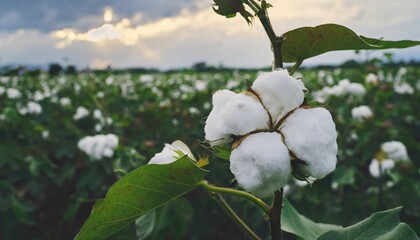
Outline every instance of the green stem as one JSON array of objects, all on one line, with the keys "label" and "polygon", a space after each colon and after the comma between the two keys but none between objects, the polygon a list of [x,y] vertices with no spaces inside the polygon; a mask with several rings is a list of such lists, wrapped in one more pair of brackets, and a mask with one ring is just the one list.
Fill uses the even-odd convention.
[{"label": "green stem", "polygon": [[226,201],[220,193],[212,193],[212,195],[214,198],[220,205],[223,209],[225,211],[229,214],[229,215],[239,226],[247,235],[250,239],[259,240],[261,240],[243,220],[239,217]]},{"label": "green stem", "polygon": [[259,207],[264,213],[268,214],[270,207],[264,202],[260,199],[249,193],[242,191],[234,189],[228,188],[219,187],[212,185],[208,184],[208,182],[204,180],[202,181],[201,181],[199,185],[208,190],[211,192],[217,192],[229,194],[243,197],[251,201]]},{"label": "green stem", "polygon": [[294,75],[292,74],[296,72],[295,71],[299,68],[303,61],[304,60],[299,60],[290,68],[289,73],[290,75]]},{"label": "green stem", "polygon": [[270,228],[271,234],[271,239],[274,240],[280,240],[282,239],[281,220],[281,213],[283,206],[283,188],[281,188],[280,191],[276,191],[275,194],[272,207],[271,207],[268,215],[269,217]]},{"label": "green stem", "polygon": [[261,8],[259,4],[253,0],[248,0],[244,2],[255,12],[253,13],[257,14],[261,9]]},{"label": "green stem", "polygon": [[[283,68],[282,54],[281,51],[282,42],[282,38],[277,36],[275,33],[270,21],[268,14],[267,9],[263,7],[257,14],[257,15],[267,34],[271,43],[272,49],[274,56],[273,69],[282,68]],[[262,2],[262,7],[266,4],[264,0]]]}]

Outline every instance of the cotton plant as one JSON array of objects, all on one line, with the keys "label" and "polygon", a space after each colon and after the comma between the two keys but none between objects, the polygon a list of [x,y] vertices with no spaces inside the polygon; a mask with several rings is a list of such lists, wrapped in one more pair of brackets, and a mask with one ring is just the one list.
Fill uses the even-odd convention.
[{"label": "cotton plant", "polygon": [[[335,225],[315,223],[299,214],[284,198],[284,190],[293,179],[312,182],[324,178],[336,168],[338,147],[337,142],[337,134],[333,118],[329,111],[305,100],[305,94],[308,90],[302,81],[292,77],[304,60],[329,51],[356,49],[381,49],[389,47],[408,47],[420,44],[420,42],[406,41],[402,43],[362,37],[342,25],[331,24],[295,29],[278,36],[271,25],[267,9],[273,6],[265,1],[245,0],[214,0],[213,10],[218,14],[228,17],[240,15],[251,25],[254,18],[258,18],[264,27],[271,44],[274,59],[272,71],[259,74],[246,91],[236,92],[226,89],[217,90],[212,97],[212,109],[205,121],[204,130],[207,147],[216,155],[227,160],[226,164],[240,187],[218,187],[203,179],[207,173],[206,167],[210,162],[207,155],[196,159],[187,145],[179,141],[165,145],[162,151],[154,155],[147,164],[125,175],[110,188],[105,198],[95,205],[91,214],[75,239],[104,239],[141,217],[137,224],[146,225],[144,218],[151,216],[156,208],[173,200],[198,187],[208,192],[232,218],[250,239],[261,239],[241,218],[222,196],[226,194],[246,199],[259,208],[270,226],[271,240],[282,240],[282,230],[287,231],[302,239],[339,239],[343,236],[368,236],[373,239],[392,236],[401,239],[409,239],[413,231],[409,228],[404,233],[385,230],[379,231],[370,227],[388,216],[386,212],[377,213],[386,217],[375,217],[361,222],[355,227],[345,228]],[[351,101],[364,97],[367,89],[361,84],[343,78],[337,85],[316,91],[322,100],[328,101],[331,96],[347,96]],[[176,88],[171,94],[172,99],[187,98],[196,88],[193,84],[181,83],[175,78],[163,83],[154,78],[156,85],[169,84]],[[383,148],[391,158],[393,154],[402,157],[402,149],[395,144]],[[120,86],[124,98],[134,88],[128,80]],[[85,152],[95,152],[88,142],[93,140],[89,138],[82,143]],[[283,67],[284,62],[295,63],[288,70]],[[240,77],[237,72],[233,78],[234,86]],[[283,208],[288,210],[282,215]],[[390,210],[394,214],[399,210]],[[188,81],[196,78],[191,76]]]}]

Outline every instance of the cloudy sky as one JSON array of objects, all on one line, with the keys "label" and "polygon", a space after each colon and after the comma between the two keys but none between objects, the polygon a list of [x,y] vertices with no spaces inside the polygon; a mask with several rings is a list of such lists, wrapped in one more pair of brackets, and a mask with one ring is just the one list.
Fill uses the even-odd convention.
[{"label": "cloudy sky", "polygon": [[[197,61],[205,61],[211,64],[222,64],[235,67],[258,67],[270,65],[272,58],[267,37],[258,21],[250,28],[242,18],[227,19],[214,13],[211,8],[212,0],[125,0],[121,1],[113,0],[0,0],[0,65],[9,64],[30,64],[41,65],[54,62],[73,64],[79,67],[103,68],[109,65],[120,68],[140,66],[145,67],[155,67],[163,69],[190,66]],[[304,26],[313,26],[325,23],[336,23],[345,25],[361,35],[392,40],[407,39],[420,40],[420,0],[378,0],[270,0],[274,6],[269,12],[275,30],[278,35],[289,30]],[[325,54],[307,61],[307,64],[339,63],[351,57],[361,59],[366,55],[356,56],[352,51]],[[420,59],[420,46],[409,49],[394,51],[396,59]],[[381,56],[384,52],[374,52],[368,56]]]}]

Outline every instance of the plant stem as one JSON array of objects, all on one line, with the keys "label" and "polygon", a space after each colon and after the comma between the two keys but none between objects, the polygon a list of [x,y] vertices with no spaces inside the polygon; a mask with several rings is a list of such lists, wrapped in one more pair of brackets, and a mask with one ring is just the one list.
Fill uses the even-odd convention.
[{"label": "plant stem", "polygon": [[299,60],[290,68],[289,73],[290,75],[294,75],[292,74],[299,68],[303,61],[301,60]]},{"label": "plant stem", "polygon": [[234,189],[228,188],[218,187],[208,184],[208,182],[204,180],[199,184],[199,185],[208,190],[211,192],[218,192],[223,193],[240,196],[245,198],[251,201],[259,207],[264,213],[268,214],[270,209],[270,207],[264,202],[260,199],[249,193],[242,191]]},{"label": "plant stem", "polygon": [[282,239],[281,220],[281,213],[283,206],[283,188],[281,188],[280,191],[276,191],[275,194],[272,207],[270,209],[269,214],[268,212],[270,227],[271,235],[271,239],[274,240],[280,240]]},{"label": "plant stem", "polygon": [[250,239],[259,240],[261,240],[244,221],[239,217],[226,201],[220,193],[214,193],[213,191],[212,195],[214,198],[220,205],[223,209],[225,211],[229,214],[229,215],[247,235]]},{"label": "plant stem", "polygon": [[282,38],[277,36],[274,31],[272,26],[268,15],[267,10],[264,5],[267,3],[263,0],[262,2],[262,6],[261,10],[257,13],[257,15],[267,34],[271,43],[272,49],[274,56],[273,69],[282,68],[283,68],[282,54],[281,51],[282,42]]}]

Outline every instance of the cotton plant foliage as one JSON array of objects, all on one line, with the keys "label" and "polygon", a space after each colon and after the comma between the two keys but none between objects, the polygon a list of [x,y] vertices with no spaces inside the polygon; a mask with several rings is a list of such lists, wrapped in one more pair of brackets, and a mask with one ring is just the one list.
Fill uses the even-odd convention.
[{"label": "cotton plant foliage", "polygon": [[213,108],[206,121],[205,130],[206,139],[212,147],[231,145],[230,168],[241,187],[254,194],[263,197],[268,196],[286,185],[292,175],[306,178],[310,177],[319,179],[324,177],[335,169],[337,149],[335,125],[329,112],[323,108],[311,108],[303,104],[306,90],[303,82],[290,76],[287,70],[279,69],[272,72],[262,74],[257,78],[248,91],[240,93],[224,90],[217,91],[213,96]]}]

